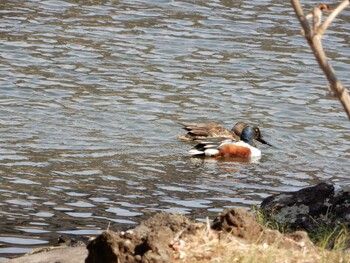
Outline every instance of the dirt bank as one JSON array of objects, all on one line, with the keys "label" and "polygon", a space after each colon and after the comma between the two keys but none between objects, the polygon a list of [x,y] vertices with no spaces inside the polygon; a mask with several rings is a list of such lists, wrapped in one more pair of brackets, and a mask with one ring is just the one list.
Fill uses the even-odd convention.
[{"label": "dirt bank", "polygon": [[94,263],[99,262],[107,263],[111,262],[115,263],[140,262],[146,263],[151,262],[260,262],[323,262],[341,262],[336,259],[328,258],[332,255],[314,246],[305,232],[299,231],[289,234],[282,234],[278,231],[269,229],[257,223],[252,213],[240,208],[225,210],[210,224],[194,222],[183,216],[164,213],[160,213],[140,223],[136,228],[123,232],[106,231],[88,243],[87,249],[83,246],[51,249],[7,261],[13,263],[32,262],[41,263],[62,262],[71,263],[79,262]]}]

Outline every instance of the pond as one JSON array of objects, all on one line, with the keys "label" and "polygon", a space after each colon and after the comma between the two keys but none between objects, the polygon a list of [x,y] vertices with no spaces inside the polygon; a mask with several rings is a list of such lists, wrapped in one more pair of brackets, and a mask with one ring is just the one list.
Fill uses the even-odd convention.
[{"label": "pond", "polygon": [[[237,206],[249,208],[273,193],[296,190],[324,181],[340,186],[350,183],[350,125],[340,103],[327,93],[327,83],[300,31],[300,27],[289,1],[193,1],[189,0],[93,1],[32,0],[28,1],[1,1],[0,6],[0,216],[0,258],[14,257],[37,247],[54,244],[60,235],[93,237],[105,229],[119,230],[132,226],[159,211],[185,214],[194,220],[204,221],[207,216],[212,219],[223,209]],[[181,123],[215,123],[231,128],[238,120],[259,125],[264,136],[274,147],[259,145],[263,155],[259,162],[251,163],[190,158],[187,153],[194,143],[180,141],[175,135],[183,133]],[[349,10],[345,10],[333,23],[324,38],[324,46],[339,79],[349,88]],[[309,10],[319,2],[309,1],[305,7]]]}]

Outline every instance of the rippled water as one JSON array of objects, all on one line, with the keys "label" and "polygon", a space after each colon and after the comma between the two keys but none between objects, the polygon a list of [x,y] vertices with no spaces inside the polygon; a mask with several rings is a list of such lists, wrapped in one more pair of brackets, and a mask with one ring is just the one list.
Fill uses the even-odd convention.
[{"label": "rippled water", "polygon": [[[233,206],[249,207],[275,192],[296,190],[322,181],[331,182],[337,185],[349,184],[350,158],[349,122],[339,102],[327,94],[326,81],[303,38],[289,1],[170,1],[86,1],[1,1],[0,6],[0,228],[0,257],[12,257],[36,247],[53,244],[60,234],[93,236],[108,228],[117,230],[134,224],[158,211],[182,213],[199,220]],[[275,147],[261,146],[263,156],[259,163],[242,163],[222,161],[207,161],[189,158],[185,153],[193,144],[179,141],[175,135],[182,132],[179,122],[188,123],[216,122],[229,128],[239,120],[259,124],[264,135]],[[337,17],[324,40],[324,45],[339,78],[349,88],[349,10]]]}]

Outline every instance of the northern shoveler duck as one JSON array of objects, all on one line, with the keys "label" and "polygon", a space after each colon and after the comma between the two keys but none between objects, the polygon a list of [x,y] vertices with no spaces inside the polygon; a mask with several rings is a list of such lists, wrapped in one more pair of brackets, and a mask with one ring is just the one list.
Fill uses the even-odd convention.
[{"label": "northern shoveler duck", "polygon": [[243,122],[237,122],[233,127],[231,130],[229,130],[221,126],[214,124],[201,125],[191,124],[190,125],[182,124],[183,125],[183,129],[187,131],[187,134],[178,135],[178,138],[189,141],[201,140],[209,138],[221,137],[222,138],[231,138],[237,140],[239,140],[242,132],[244,128],[248,126],[249,125]]},{"label": "northern shoveler duck", "polygon": [[261,152],[256,146],[254,141],[256,140],[264,143],[270,145],[262,139],[262,136],[260,130],[257,126],[246,126],[243,130],[240,136],[240,140],[228,139],[219,142],[219,143],[211,141],[206,142],[202,142],[193,147],[189,152],[190,155],[195,156],[207,156],[219,158],[222,157],[227,157],[245,159],[254,158],[258,158],[261,156]]}]

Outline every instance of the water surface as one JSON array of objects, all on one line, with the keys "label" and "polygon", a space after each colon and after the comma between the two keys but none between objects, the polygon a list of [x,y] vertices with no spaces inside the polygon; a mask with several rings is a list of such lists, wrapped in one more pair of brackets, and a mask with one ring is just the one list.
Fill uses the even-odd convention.
[{"label": "water surface", "polygon": [[[181,213],[198,220],[214,216],[225,208],[240,206],[248,208],[261,202],[265,197],[276,192],[296,190],[323,181],[340,185],[349,184],[350,158],[349,122],[339,102],[327,94],[327,83],[300,32],[300,27],[288,1],[189,1],[73,1],[47,0],[43,1],[4,1],[0,3],[0,215],[0,257],[13,257],[40,246],[54,244],[60,235],[93,236],[108,228],[116,230],[131,226],[158,211]],[[260,125],[265,138],[276,147],[260,146],[264,157],[257,163],[242,163],[226,161],[214,161],[189,158],[185,153],[193,144],[179,141],[175,135],[182,132],[180,123],[216,122],[229,128],[238,120]],[[349,12],[347,9],[335,20],[324,39],[324,46],[339,78],[349,88]]]}]

